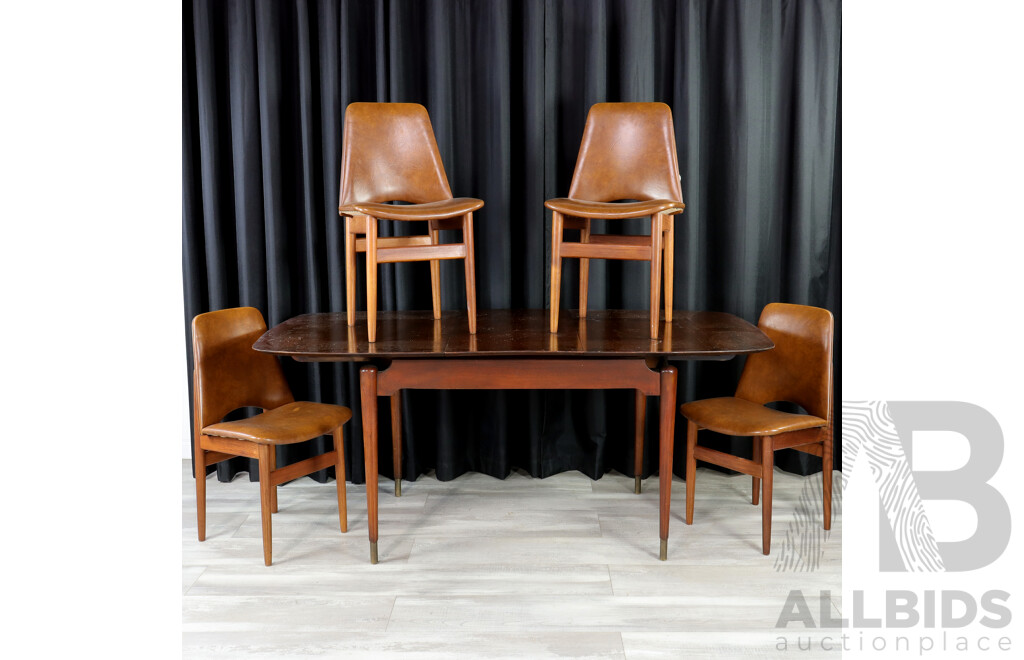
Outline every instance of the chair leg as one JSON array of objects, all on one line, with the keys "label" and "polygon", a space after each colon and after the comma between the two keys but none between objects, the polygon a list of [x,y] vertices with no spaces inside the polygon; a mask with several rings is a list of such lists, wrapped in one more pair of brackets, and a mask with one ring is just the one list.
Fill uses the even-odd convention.
[{"label": "chair leg", "polygon": [[401,470],[402,454],[401,408],[401,392],[396,392],[390,396],[391,402],[392,437],[393,453],[393,467],[395,486],[395,497],[401,497],[401,491],[402,469]]},{"label": "chair leg", "polygon": [[687,525],[692,524],[693,516],[695,492],[695,479],[696,463],[695,450],[697,442],[698,425],[692,421],[687,420],[687,445],[686,468],[686,508],[685,521]]},{"label": "chair leg", "polygon": [[347,324],[351,326],[355,325],[356,301],[356,237],[352,230],[352,218],[346,215],[345,220],[344,238],[346,282],[346,304]]},{"label": "chair leg", "polygon": [[664,237],[663,247],[664,257],[664,310],[666,323],[671,323],[674,303],[674,215],[663,216],[666,229]]},{"label": "chair leg", "polygon": [[196,446],[194,465],[194,469],[196,484],[197,514],[198,541],[205,541],[206,531],[206,472],[205,451]]},{"label": "chair leg", "polygon": [[660,304],[663,246],[662,214],[653,214],[652,219],[651,238],[652,242],[651,249],[650,278],[650,333],[651,339],[657,339],[660,322]]},{"label": "chair leg", "polygon": [[[270,491],[271,513],[278,513],[278,486],[272,486]],[[269,452],[270,462],[269,470],[272,472],[277,469],[276,460],[276,446],[271,448]]]},{"label": "chair leg", "polygon": [[376,337],[377,303],[377,241],[378,227],[376,218],[367,218],[366,229],[366,296],[368,341],[374,344]]},{"label": "chair leg", "polygon": [[[579,305],[579,313],[581,318],[585,318],[587,314],[588,302],[589,276],[589,258],[580,258],[579,272],[580,278]],[[589,243],[591,228],[591,220],[587,217],[584,221],[584,227],[581,231],[580,242],[584,244]]]},{"label": "chair leg", "polygon": [[272,553],[271,492],[273,488],[271,484],[271,461],[270,452],[274,450],[274,445],[260,444],[258,448],[258,463],[261,506],[262,531],[265,565],[270,566]]},{"label": "chair leg", "polygon": [[644,441],[645,420],[646,412],[646,396],[639,390],[635,390],[635,444],[634,449],[635,453],[634,458],[634,492],[638,495],[641,491],[641,481],[643,465]]},{"label": "chair leg", "polygon": [[[440,260],[435,259],[430,261],[432,303],[434,319],[441,319],[440,275]],[[440,238],[440,231],[436,229],[433,221],[430,221],[429,232],[431,241],[431,245],[438,245]]]},{"label": "chair leg", "polygon": [[347,520],[347,504],[346,495],[347,481],[345,467],[344,442],[343,427],[339,426],[332,434],[336,456],[336,461],[335,465],[336,471],[337,493],[340,528],[343,533],[347,531],[348,527]]},{"label": "chair leg", "polygon": [[823,489],[824,530],[830,530],[832,517],[832,494],[833,448],[831,428],[826,431],[826,437],[822,444]]},{"label": "chair leg", "polygon": [[[752,437],[753,445],[752,460],[759,465],[761,465],[762,458],[761,453],[761,438],[757,436]],[[761,478],[753,475],[752,480],[752,504],[756,506],[759,504],[759,499],[761,483]]]},{"label": "chair leg", "polygon": [[772,516],[773,486],[774,453],[773,437],[762,437],[761,442],[762,486],[762,533],[763,555],[770,555]]},{"label": "chair leg", "polygon": [[562,241],[563,225],[563,217],[561,213],[553,210],[552,218],[551,257],[550,282],[550,333],[557,333],[559,318],[559,302],[561,279],[561,260],[560,249]]},{"label": "chair leg", "polygon": [[465,259],[465,272],[467,305],[469,321],[469,334],[476,334],[476,298],[475,275],[475,246],[473,226],[473,215],[470,211],[464,216],[463,227],[463,237],[467,253]]}]

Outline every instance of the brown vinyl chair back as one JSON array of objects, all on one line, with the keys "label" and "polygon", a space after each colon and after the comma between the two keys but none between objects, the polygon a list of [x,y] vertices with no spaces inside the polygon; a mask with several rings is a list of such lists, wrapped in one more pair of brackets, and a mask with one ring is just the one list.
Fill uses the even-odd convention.
[{"label": "brown vinyl chair back", "polygon": [[600,202],[609,202],[626,199],[642,201],[660,199],[683,202],[680,184],[680,175],[671,110],[665,103],[596,103],[589,111],[568,198]]},{"label": "brown vinyl chair back", "polygon": [[411,103],[351,103],[345,111],[339,206],[362,202],[378,202],[400,201],[420,204],[453,199],[427,111],[422,105]]},{"label": "brown vinyl chair back", "polygon": [[810,414],[832,422],[832,363],[834,320],[830,311],[816,307],[772,302],[764,308],[757,326],[776,344],[774,349],[748,356],[736,392],[735,397],[761,404],[777,401],[785,401],[798,404]]},{"label": "brown vinyl chair back", "polygon": [[252,346],[267,329],[261,313],[257,309],[245,307],[209,312],[196,316],[192,322],[194,369],[194,387],[196,431],[221,421],[229,412],[244,407],[255,407],[269,410],[295,401],[276,356],[255,351]]}]

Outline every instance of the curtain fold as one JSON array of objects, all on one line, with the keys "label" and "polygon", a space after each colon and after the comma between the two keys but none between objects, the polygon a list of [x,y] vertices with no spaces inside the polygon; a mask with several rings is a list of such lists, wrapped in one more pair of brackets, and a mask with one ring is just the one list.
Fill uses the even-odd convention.
[{"label": "curtain fold", "polygon": [[[478,308],[545,308],[548,304],[550,216],[542,202],[567,194],[588,108],[600,101],[662,101],[672,106],[686,209],[676,222],[675,309],[725,310],[755,323],[763,306],[775,300],[823,306],[840,315],[839,109],[841,5],[837,0],[738,2],[687,0],[438,0],[312,1],[196,0],[183,6],[183,265],[186,327],[197,313],[245,304],[260,309],[272,326],[300,313],[344,311],[343,241],[337,203],[344,108],[355,101],[419,102],[428,108],[453,194],[486,200],[476,217]],[[633,392],[411,392],[402,393],[405,439],[403,472],[409,478],[433,470],[443,481],[473,470],[501,477],[518,467],[538,477],[575,469],[595,478],[612,469],[632,475]],[[296,398],[346,404],[355,415],[345,431],[350,480],[364,482],[358,377],[354,365],[283,362]],[[592,260],[589,307],[645,309],[649,298],[646,263]],[[426,263],[384,265],[380,267],[380,309],[430,309]],[[732,394],[743,364],[741,359],[720,363],[680,363],[679,401]],[[461,263],[442,261],[442,304],[447,310],[466,307]],[[820,459],[786,449],[776,457],[780,468],[806,474],[820,469]],[[649,409],[644,475],[657,470],[656,408]],[[577,260],[564,261],[563,307],[577,304]],[[234,459],[215,467],[222,481],[251,468],[248,459]],[[300,460],[311,453],[309,445],[279,448],[279,465]],[[749,457],[750,441],[717,438],[718,448]],[[677,421],[676,473],[683,474],[685,425]],[[390,444],[388,405],[381,405],[381,456]],[[619,221],[613,231],[645,233],[650,221]],[[385,223],[382,236],[409,232],[403,223]],[[391,476],[389,461],[381,461],[381,474]]]}]

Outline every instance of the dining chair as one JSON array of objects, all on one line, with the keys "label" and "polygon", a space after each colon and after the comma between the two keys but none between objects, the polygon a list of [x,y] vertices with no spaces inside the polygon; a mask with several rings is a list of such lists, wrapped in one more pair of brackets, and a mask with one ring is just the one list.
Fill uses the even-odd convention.
[{"label": "dining chair", "polygon": [[[550,332],[557,333],[562,258],[580,258],[579,315],[586,317],[589,276],[589,258],[650,261],[650,337],[657,340],[659,331],[659,301],[664,267],[665,322],[672,321],[674,253],[674,216],[684,210],[671,109],[663,103],[596,103],[589,111],[568,197],[547,200],[544,204],[552,213],[550,300]],[[591,219],[616,220],[648,217],[652,218],[650,236],[591,234]],[[564,232],[568,229],[581,231],[579,242],[565,241]]]},{"label": "dining chair", "polygon": [[[348,325],[355,325],[356,299],[356,252],[366,252],[366,295],[368,342],[376,342],[377,288],[377,265],[381,263],[430,261],[432,304],[435,319],[441,318],[440,279],[440,259],[464,259],[469,333],[476,333],[476,305],[473,228],[473,213],[484,205],[483,200],[472,198],[453,198],[426,108],[416,103],[352,103],[345,110],[339,205],[339,215],[344,218],[347,318]],[[427,221],[427,235],[380,237],[378,222],[385,219],[399,221]],[[462,243],[440,244],[440,230],[462,230]]]},{"label": "dining chair", "polygon": [[[696,461],[701,460],[747,474],[753,477],[752,502],[756,506],[761,493],[763,554],[770,554],[774,451],[789,448],[822,457],[824,530],[831,528],[833,444],[833,369],[832,364],[834,321],[829,310],[803,305],[772,303],[764,308],[757,326],[776,344],[773,349],[748,356],[734,396],[699,400],[682,405],[680,411],[687,421],[686,494],[686,524],[692,524],[694,504]],[[730,436],[751,436],[753,441],[753,459],[749,460],[697,445],[697,434],[702,428]],[[799,405],[807,414],[789,413],[766,407],[770,402],[787,402]]]},{"label": "dining chair", "polygon": [[[341,532],[347,532],[346,484],[342,425],[351,418],[351,411],[345,407],[321,403],[295,401],[276,356],[255,351],[251,346],[267,329],[261,313],[250,306],[203,313],[195,317],[192,322],[194,369],[194,466],[196,482],[198,539],[204,542],[206,534],[206,467],[238,455],[258,460],[264,558],[266,566],[271,565],[272,549],[271,514],[278,511],[277,486],[333,465],[336,470],[337,494]],[[278,468],[276,464],[276,446],[306,441],[327,434],[332,434],[334,449],[305,460]],[[244,407],[261,408],[263,413],[237,421],[221,421],[230,413]]]}]

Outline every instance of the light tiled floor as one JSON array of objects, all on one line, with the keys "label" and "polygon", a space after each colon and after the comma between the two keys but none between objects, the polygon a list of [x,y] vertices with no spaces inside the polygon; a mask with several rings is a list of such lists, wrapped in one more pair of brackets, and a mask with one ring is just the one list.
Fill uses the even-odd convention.
[{"label": "light tiled floor", "polygon": [[[685,482],[675,478],[668,562],[658,561],[658,479],[647,479],[642,495],[633,494],[633,478],[613,473],[595,482],[577,472],[540,480],[516,473],[503,481],[472,473],[443,484],[428,475],[404,484],[402,498],[393,497],[393,482],[380,479],[380,564],[369,564],[364,487],[348,484],[349,532],[339,532],[334,487],[304,478],[279,488],[279,513],[273,516],[274,566],[263,566],[258,487],[243,474],[227,485],[208,477],[207,541],[196,541],[194,484],[189,462],[183,461],[183,653],[188,658],[225,656],[387,658],[778,658],[777,641],[814,631],[774,628],[791,590],[801,590],[813,613],[822,602],[838,610],[841,587],[841,504],[836,473],[832,532],[806,522],[819,519],[821,475],[803,477],[775,472],[773,553],[767,558],[760,553],[760,508],[749,504],[750,477],[698,470],[695,524],[684,524]],[[782,557],[796,558],[800,570],[783,569]],[[799,658],[815,658],[814,651],[800,651]]]}]

